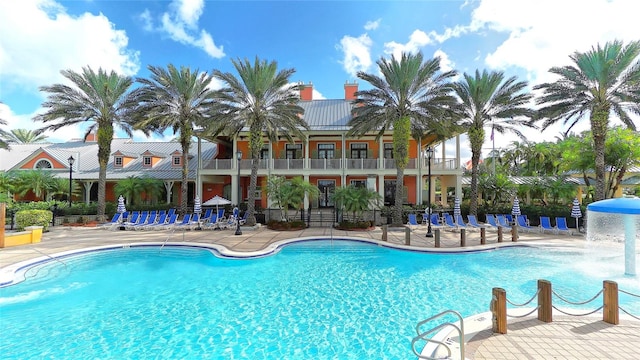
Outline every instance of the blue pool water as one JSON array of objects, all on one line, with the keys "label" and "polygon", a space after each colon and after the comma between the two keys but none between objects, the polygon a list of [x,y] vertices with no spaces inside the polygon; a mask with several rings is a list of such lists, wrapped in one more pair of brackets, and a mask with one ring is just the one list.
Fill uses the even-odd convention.
[{"label": "blue pool water", "polygon": [[[550,280],[558,293],[575,301],[588,299],[600,290],[604,279],[616,280],[624,290],[640,294],[638,279],[623,276],[622,265],[616,258],[594,259],[574,250],[547,250],[523,247],[463,254],[429,254],[401,251],[359,242],[337,241],[309,241],[286,246],[276,255],[258,259],[240,260],[218,258],[207,250],[182,247],[147,247],[102,251],[64,259],[65,265],[52,261],[28,271],[24,282],[0,289],[0,353],[3,358],[27,359],[42,358],[58,359],[191,358],[228,359],[412,359],[410,344],[416,322],[447,309],[459,310],[464,317],[488,310],[492,287],[504,287],[511,301],[524,302],[535,294],[537,278]],[[635,314],[640,313],[640,301],[621,295],[621,303]]]}]

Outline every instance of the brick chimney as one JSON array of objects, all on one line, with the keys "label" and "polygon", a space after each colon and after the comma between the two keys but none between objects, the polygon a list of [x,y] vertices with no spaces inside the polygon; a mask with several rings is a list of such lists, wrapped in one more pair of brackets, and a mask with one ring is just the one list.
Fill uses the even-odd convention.
[{"label": "brick chimney", "polygon": [[345,100],[355,100],[356,98],[355,94],[358,90],[358,85],[356,81],[352,82],[354,83],[349,83],[349,81],[347,81],[344,86],[345,96]]},{"label": "brick chimney", "polygon": [[96,130],[94,130],[89,133],[89,135],[88,133],[84,140],[86,142],[95,142],[97,141],[96,134]]},{"label": "brick chimney", "polygon": [[311,101],[313,98],[313,94],[312,96],[313,90],[313,84],[310,82],[307,84],[300,83],[300,99],[304,101]]}]

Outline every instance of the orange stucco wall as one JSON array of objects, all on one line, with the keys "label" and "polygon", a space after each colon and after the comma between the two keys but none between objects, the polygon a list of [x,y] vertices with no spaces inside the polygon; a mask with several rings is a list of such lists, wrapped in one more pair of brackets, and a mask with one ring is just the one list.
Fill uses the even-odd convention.
[{"label": "orange stucco wall", "polygon": [[56,160],[48,154],[44,152],[42,152],[37,156],[23,165],[20,169],[34,169],[35,164],[39,161],[43,159],[46,159],[50,161],[54,169],[68,169],[68,164],[62,164]]}]

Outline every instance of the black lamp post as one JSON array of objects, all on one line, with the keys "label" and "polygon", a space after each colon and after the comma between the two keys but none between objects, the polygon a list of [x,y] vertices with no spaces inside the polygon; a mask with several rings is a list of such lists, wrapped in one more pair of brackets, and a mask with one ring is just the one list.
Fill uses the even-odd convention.
[{"label": "black lamp post", "polygon": [[242,158],[242,153],[241,151],[237,151],[236,156],[237,156],[238,178],[237,190],[238,200],[238,213],[236,217],[236,225],[237,223],[235,235],[242,235],[242,232],[240,228],[239,217],[240,219],[239,212],[239,205],[241,201],[241,197],[240,176],[240,162]]},{"label": "black lamp post", "polygon": [[431,199],[431,186],[432,188],[431,179],[431,163],[433,152],[433,148],[429,146],[426,150],[428,163],[427,162],[428,172],[428,197],[427,201],[428,213],[428,224],[426,237],[433,237],[431,225],[431,216],[432,212]]},{"label": "black lamp post", "polygon": [[66,160],[68,160],[69,166],[69,206],[71,209],[72,201],[72,197],[71,199],[72,193],[72,168],[75,161],[75,160],[72,155]]}]

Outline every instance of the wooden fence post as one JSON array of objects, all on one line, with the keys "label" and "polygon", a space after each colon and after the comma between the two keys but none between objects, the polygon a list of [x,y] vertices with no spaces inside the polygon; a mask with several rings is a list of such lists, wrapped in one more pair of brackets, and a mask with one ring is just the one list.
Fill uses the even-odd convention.
[{"label": "wooden fence post", "polygon": [[550,281],[544,280],[538,280],[538,320],[549,323],[552,322],[552,285]]},{"label": "wooden fence post", "polygon": [[518,233],[518,229],[517,226],[513,226],[511,229],[511,234],[512,242],[517,242],[519,237]]},{"label": "wooden fence post", "polygon": [[435,246],[436,248],[440,248],[441,244],[440,243],[440,229],[435,229],[434,232],[434,236]]},{"label": "wooden fence post", "polygon": [[503,228],[500,226],[499,225],[497,229],[497,233],[498,237],[497,242],[500,243],[503,241]]},{"label": "wooden fence post", "polygon": [[490,307],[492,314],[492,329],[493,333],[507,334],[506,297],[506,291],[501,288],[492,288],[492,299]]},{"label": "wooden fence post", "polygon": [[406,227],[405,230],[405,245],[410,245],[411,229],[408,227]]},{"label": "wooden fence post", "polygon": [[460,245],[461,247],[465,247],[466,245],[466,231],[465,229],[461,229],[460,236]]},{"label": "wooden fence post", "polygon": [[480,244],[482,245],[486,244],[486,228],[482,227],[480,229]]},{"label": "wooden fence post", "polygon": [[610,324],[619,325],[619,320],[618,285],[615,281],[605,280],[603,283],[604,288],[603,293],[603,321]]},{"label": "wooden fence post", "polygon": [[382,224],[382,241],[388,241],[388,225],[384,224],[383,226]]}]

